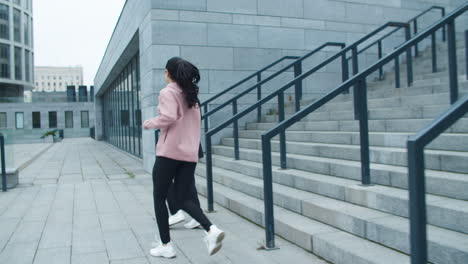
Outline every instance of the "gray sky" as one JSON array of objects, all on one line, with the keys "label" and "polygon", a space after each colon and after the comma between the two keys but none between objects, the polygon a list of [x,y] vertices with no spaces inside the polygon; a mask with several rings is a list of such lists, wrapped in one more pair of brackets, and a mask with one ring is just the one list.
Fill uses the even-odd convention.
[{"label": "gray sky", "polygon": [[125,1],[126,0],[33,0],[34,24],[35,62],[35,66],[72,66],[81,65],[84,69],[84,85],[91,85],[117,21]]}]

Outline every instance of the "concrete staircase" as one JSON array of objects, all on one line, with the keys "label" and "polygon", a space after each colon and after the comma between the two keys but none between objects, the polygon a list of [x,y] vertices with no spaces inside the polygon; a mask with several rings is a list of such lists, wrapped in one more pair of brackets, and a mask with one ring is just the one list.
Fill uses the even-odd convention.
[{"label": "concrete staircase", "polygon": [[[374,185],[369,187],[360,186],[359,126],[353,115],[352,95],[342,95],[287,130],[288,170],[279,170],[279,142],[274,139],[272,144],[275,215],[276,233],[309,251],[333,263],[387,263],[392,264],[409,263],[408,179],[407,168],[406,139],[422,128],[448,108],[449,102],[446,44],[438,46],[439,68],[441,72],[431,73],[430,50],[424,50],[414,63],[415,81],[413,87],[406,87],[405,66],[401,67],[401,89],[394,88],[394,72],[386,73],[383,81],[369,82],[369,122],[371,151],[371,180]],[[427,183],[428,249],[430,262],[441,264],[468,264],[468,115],[427,147],[425,154]],[[223,138],[221,144],[213,147],[214,198],[216,202],[264,227],[262,163],[260,134],[277,124],[278,115],[265,115],[261,123],[248,123],[240,133],[240,161],[233,160],[233,138]],[[468,93],[468,84],[464,71],[464,43],[458,42],[458,64],[461,95]],[[205,178],[206,169],[203,163],[198,166],[196,173],[199,192],[206,195]],[[286,106],[288,117],[294,111],[292,106]],[[314,100],[304,100],[301,104],[305,105]]]}]

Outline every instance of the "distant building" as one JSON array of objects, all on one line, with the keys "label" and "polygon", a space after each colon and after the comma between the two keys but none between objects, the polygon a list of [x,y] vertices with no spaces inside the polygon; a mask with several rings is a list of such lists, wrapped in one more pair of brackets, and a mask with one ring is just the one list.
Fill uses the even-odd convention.
[{"label": "distant building", "polygon": [[33,21],[32,0],[24,0],[22,1],[0,1],[0,102],[20,102],[24,101],[24,96],[28,94],[33,89],[34,79],[33,73],[34,65],[34,55],[32,27]]},{"label": "distant building", "polygon": [[37,66],[35,69],[35,85],[34,92],[63,92],[67,90],[67,86],[79,86],[83,84],[83,69],[81,66],[73,67],[56,67]]}]

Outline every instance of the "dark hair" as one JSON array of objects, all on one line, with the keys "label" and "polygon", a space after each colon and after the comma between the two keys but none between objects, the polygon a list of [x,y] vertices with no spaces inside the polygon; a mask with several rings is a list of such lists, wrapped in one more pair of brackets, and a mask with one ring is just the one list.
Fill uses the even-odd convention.
[{"label": "dark hair", "polygon": [[200,80],[200,74],[198,68],[191,63],[181,58],[177,57],[172,57],[174,58],[169,59],[166,65],[166,69],[169,73],[171,79],[179,85],[183,91],[187,103],[189,108],[196,107],[200,105],[198,97],[199,88],[197,84]]}]

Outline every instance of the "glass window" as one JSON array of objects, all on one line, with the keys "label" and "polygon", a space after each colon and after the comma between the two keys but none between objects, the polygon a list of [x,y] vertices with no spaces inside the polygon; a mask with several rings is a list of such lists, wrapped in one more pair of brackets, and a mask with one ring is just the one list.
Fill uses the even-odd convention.
[{"label": "glass window", "polygon": [[34,128],[41,128],[41,121],[40,112],[32,112],[33,129]]},{"label": "glass window", "polygon": [[0,4],[0,38],[9,40],[9,6],[4,4]]},{"label": "glass window", "polygon": [[22,49],[18,47],[15,47],[15,53],[14,57],[15,61],[15,79],[17,80],[21,80],[22,78],[22,53],[21,55]]},{"label": "glass window", "polygon": [[71,111],[65,111],[65,127],[68,128],[73,128],[73,112]]},{"label": "glass window", "polygon": [[89,112],[87,111],[81,111],[81,127],[84,128],[89,128]]},{"label": "glass window", "polygon": [[17,9],[14,9],[13,12],[14,33],[14,38],[15,42],[21,43],[21,11]]},{"label": "glass window", "polygon": [[57,112],[53,111],[49,112],[49,128],[57,128]]},{"label": "glass window", "polygon": [[24,127],[24,113],[22,112],[16,112],[15,114],[16,128],[19,129],[23,129]]},{"label": "glass window", "polygon": [[0,112],[0,128],[6,128],[7,126],[7,113],[5,112]]},{"label": "glass window", "polygon": [[30,45],[30,21],[29,17],[25,12],[24,17],[25,15],[24,24],[24,41],[25,45]]},{"label": "glass window", "polygon": [[14,3],[18,5],[21,5],[21,0],[14,0]]},{"label": "glass window", "polygon": [[30,64],[30,51],[26,50],[25,53],[25,78],[27,82],[31,81],[31,77]]},{"label": "glass window", "polygon": [[4,44],[0,44],[0,77],[3,78],[10,78],[10,49],[9,45]]}]

